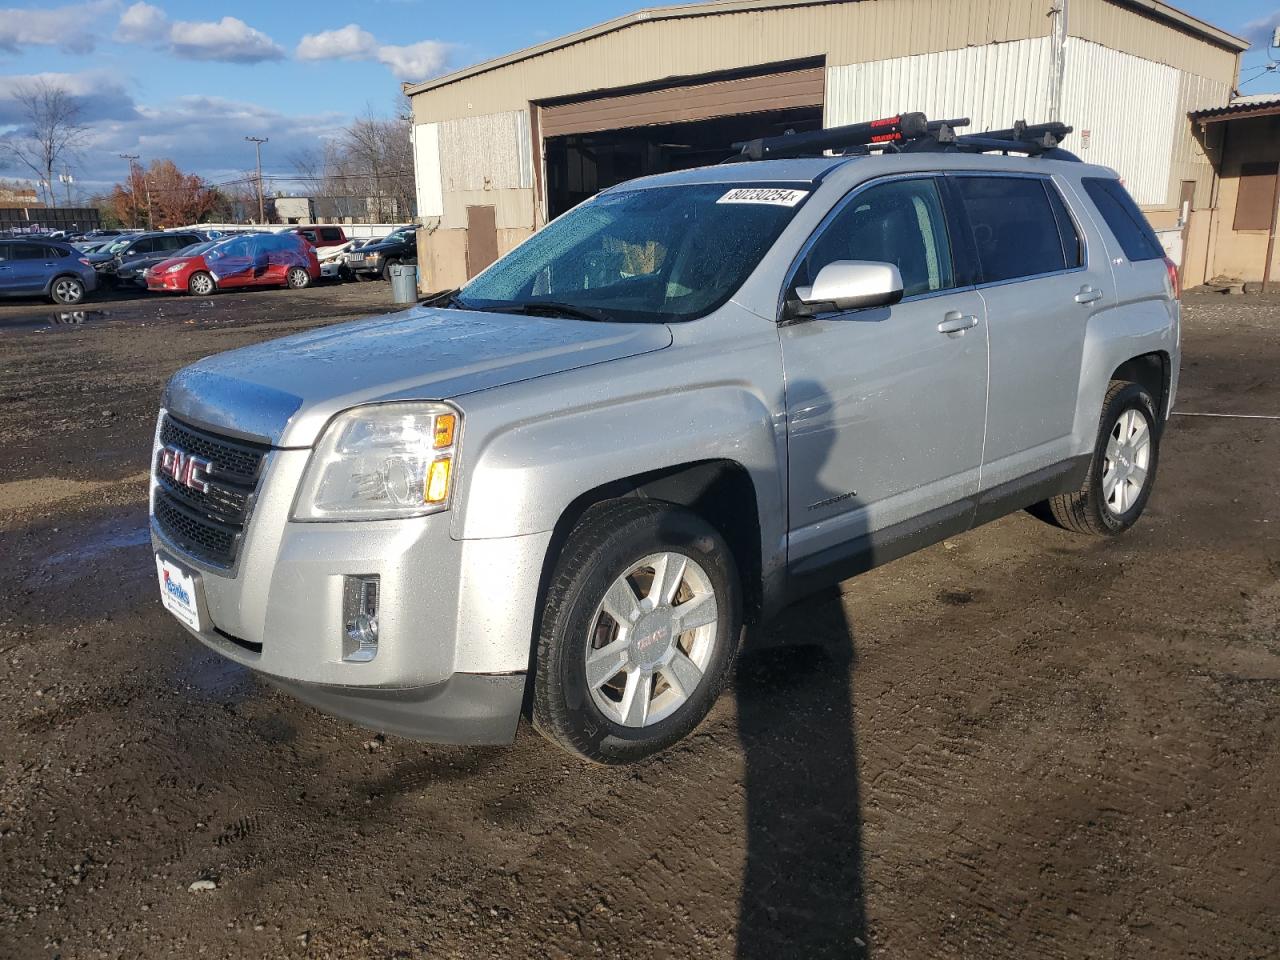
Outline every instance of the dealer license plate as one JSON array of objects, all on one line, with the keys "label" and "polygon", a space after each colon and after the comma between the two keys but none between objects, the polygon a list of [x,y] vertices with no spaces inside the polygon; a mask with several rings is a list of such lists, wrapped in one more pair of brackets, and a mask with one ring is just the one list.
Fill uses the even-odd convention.
[{"label": "dealer license plate", "polygon": [[198,632],[203,630],[197,596],[197,576],[157,553],[156,558],[157,569],[163,605],[182,622],[190,628]]}]

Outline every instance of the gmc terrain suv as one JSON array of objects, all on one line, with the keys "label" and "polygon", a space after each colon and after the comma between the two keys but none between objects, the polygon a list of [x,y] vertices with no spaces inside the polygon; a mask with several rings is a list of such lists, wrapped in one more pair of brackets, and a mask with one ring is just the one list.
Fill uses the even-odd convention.
[{"label": "gmc terrain suv", "polygon": [[728,680],[744,624],[762,621],[800,595],[1024,507],[1084,535],[1116,536],[1138,520],[1150,496],[1180,363],[1177,280],[1150,228],[1111,170],[1082,163],[1056,145],[1069,129],[1056,124],[958,137],[956,125],[907,116],[741,145],[740,162],[650,177],[608,189],[553,222],[457,291],[402,313],[338,325],[204,359],[176,374],[166,389],[155,438],[150,524],[164,603],[204,644],[320,708],[377,729],[432,741],[510,742],[522,712],[557,745],[595,762],[630,762],[671,744],[698,725]]}]

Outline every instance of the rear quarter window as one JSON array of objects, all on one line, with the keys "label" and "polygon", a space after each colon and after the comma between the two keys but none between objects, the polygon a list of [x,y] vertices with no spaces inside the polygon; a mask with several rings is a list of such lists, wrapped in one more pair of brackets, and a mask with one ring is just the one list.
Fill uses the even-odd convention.
[{"label": "rear quarter window", "polygon": [[1164,258],[1164,250],[1145,217],[1122,185],[1118,180],[1099,178],[1083,178],[1081,183],[1121,247],[1127,259],[1134,262]]},{"label": "rear quarter window", "polygon": [[339,230],[331,228],[321,230],[320,233],[322,240],[327,243],[340,243],[343,239],[343,233]]}]

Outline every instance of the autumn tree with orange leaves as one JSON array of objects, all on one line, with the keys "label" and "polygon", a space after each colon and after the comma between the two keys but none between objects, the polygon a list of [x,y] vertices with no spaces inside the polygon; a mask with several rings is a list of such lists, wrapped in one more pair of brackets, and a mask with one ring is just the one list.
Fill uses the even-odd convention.
[{"label": "autumn tree with orange leaves", "polygon": [[134,164],[126,181],[115,185],[109,198],[110,206],[121,222],[130,226],[160,229],[198,223],[225,208],[226,198],[197,175],[184,173],[170,159],[157,159],[145,168]]}]

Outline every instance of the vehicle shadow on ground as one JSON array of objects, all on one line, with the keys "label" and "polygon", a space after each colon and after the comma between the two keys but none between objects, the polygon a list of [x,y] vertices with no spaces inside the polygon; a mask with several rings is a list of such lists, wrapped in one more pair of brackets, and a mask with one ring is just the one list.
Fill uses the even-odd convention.
[{"label": "vehicle shadow on ground", "polygon": [[[830,588],[799,609],[787,610],[773,623],[748,631],[736,681],[739,735],[745,759],[747,853],[739,913],[737,957],[741,960],[786,957],[869,957],[863,865],[860,777],[851,686],[856,640],[838,589]],[[793,465],[810,471],[805,484],[791,484],[790,494],[820,504],[840,500],[842,511],[858,508],[852,477],[840,475],[849,464],[829,462],[837,419],[834,399],[818,384],[802,380],[789,384],[785,407],[790,413]],[[851,540],[864,531],[855,525],[844,530]]]},{"label": "vehicle shadow on ground", "polygon": [[854,658],[853,639],[836,592],[801,623],[783,624],[777,632],[804,629],[803,644],[744,653],[737,676],[739,734],[746,760],[747,850],[737,936],[739,958],[818,957],[864,958],[869,956],[864,884],[859,764],[850,684]]}]

